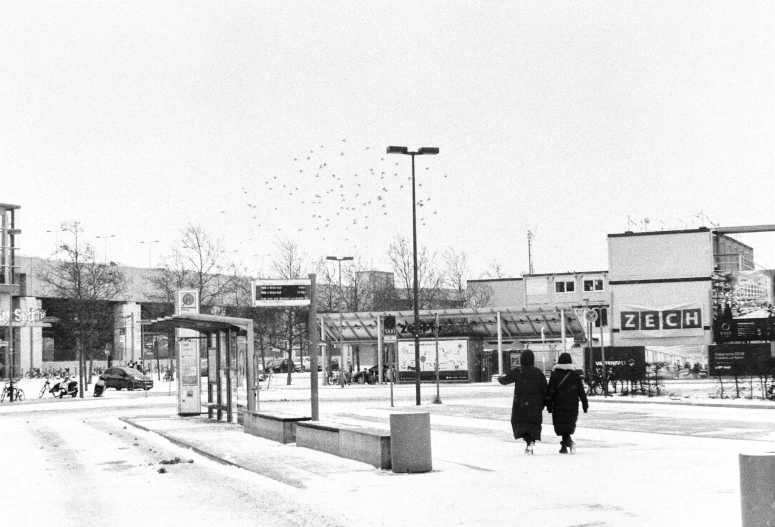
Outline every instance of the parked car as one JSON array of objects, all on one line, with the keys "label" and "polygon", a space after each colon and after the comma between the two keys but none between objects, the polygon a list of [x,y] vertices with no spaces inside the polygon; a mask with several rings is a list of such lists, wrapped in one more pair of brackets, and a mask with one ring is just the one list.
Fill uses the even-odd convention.
[{"label": "parked car", "polygon": [[128,390],[134,390],[140,388],[146,390],[153,388],[153,382],[152,378],[135,369],[126,367],[113,367],[105,370],[103,374],[98,377],[105,383],[105,388],[114,388],[117,390],[127,389]]},{"label": "parked car", "polygon": [[[289,365],[289,359],[283,359],[279,364],[279,372],[283,373],[287,373],[289,368],[288,363]],[[292,361],[290,361],[290,368],[295,372],[300,372],[301,368],[300,364],[295,363]]]},{"label": "parked car", "polygon": [[266,373],[275,372],[279,372],[279,368],[280,360],[276,359],[268,359],[264,361],[264,372]]},{"label": "parked car", "polygon": [[[305,371],[310,371],[311,367],[311,360],[308,356],[302,360],[302,371],[307,372]],[[318,372],[322,371],[322,361],[319,357],[318,362]]]},{"label": "parked car", "polygon": [[[287,373],[288,369],[288,359],[271,359],[265,361],[265,372],[267,373],[271,372],[276,373]],[[291,366],[294,372],[299,372],[301,368],[300,364],[296,364],[291,361]]]}]

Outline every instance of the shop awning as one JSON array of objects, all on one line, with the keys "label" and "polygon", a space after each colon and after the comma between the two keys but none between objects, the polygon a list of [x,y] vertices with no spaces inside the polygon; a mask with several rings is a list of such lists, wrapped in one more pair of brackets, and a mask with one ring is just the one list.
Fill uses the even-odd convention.
[{"label": "shop awning", "polygon": [[[546,339],[556,340],[561,338],[563,322],[565,326],[566,339],[585,340],[583,324],[579,319],[575,310],[570,306],[553,306],[549,307],[521,307],[461,309],[423,310],[419,312],[422,338],[434,336],[433,324],[438,313],[439,321],[439,337],[478,337],[488,340],[498,338],[497,317],[499,312],[501,319],[501,334],[504,339],[525,341]],[[413,338],[412,326],[414,322],[414,311],[383,311],[379,312],[327,313],[319,315],[325,329],[324,338],[330,341],[377,341],[377,319],[391,315],[395,317],[398,339],[408,339]]]}]

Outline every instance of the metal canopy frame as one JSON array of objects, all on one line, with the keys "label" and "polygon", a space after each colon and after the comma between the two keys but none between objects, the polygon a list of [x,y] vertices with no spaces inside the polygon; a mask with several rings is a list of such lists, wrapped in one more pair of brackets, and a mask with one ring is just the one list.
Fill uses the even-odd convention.
[{"label": "metal canopy frame", "polygon": [[190,329],[204,333],[209,332],[221,331],[230,329],[238,332],[238,335],[244,335],[247,331],[253,327],[253,320],[240,318],[214,315],[196,314],[180,314],[161,318],[150,321],[142,325],[148,327],[170,329]]},{"label": "metal canopy frame", "polygon": [[[585,340],[584,324],[579,318],[574,307],[562,305],[548,307],[519,307],[423,310],[419,312],[420,323],[430,323],[438,313],[440,328],[447,327],[450,332],[463,335],[488,339],[495,338],[498,332],[497,316],[499,312],[501,319],[501,330],[510,339],[527,341],[542,340],[541,328],[544,328],[543,338],[550,340],[560,339],[563,333],[561,315],[564,311],[565,336],[580,340]],[[396,326],[399,336],[413,337],[411,330],[407,329],[414,319],[414,311],[381,311],[377,312],[327,313],[319,314],[325,340],[349,342],[377,340],[378,319],[391,315],[396,318]],[[340,315],[343,321],[341,335],[339,325]]]}]

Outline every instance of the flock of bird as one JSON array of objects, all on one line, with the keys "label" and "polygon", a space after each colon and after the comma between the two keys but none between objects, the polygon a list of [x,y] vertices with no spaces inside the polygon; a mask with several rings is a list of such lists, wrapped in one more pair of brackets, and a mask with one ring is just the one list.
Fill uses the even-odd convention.
[{"label": "flock of bird", "polygon": [[[284,238],[296,238],[312,236],[326,242],[341,242],[354,249],[375,235],[375,231],[404,220],[411,211],[411,168],[408,157],[376,152],[371,146],[356,146],[344,139],[339,144],[332,146],[320,145],[290,159],[282,172],[260,175],[253,186],[243,186],[241,190],[244,202],[242,211],[236,210],[240,219],[246,211],[252,224],[252,232],[260,238],[266,239],[267,235]],[[431,166],[422,166],[418,158],[416,169],[417,224],[424,226],[439,215],[429,189],[433,186],[438,189],[448,176],[434,176]],[[222,210],[223,215],[232,211]]]}]

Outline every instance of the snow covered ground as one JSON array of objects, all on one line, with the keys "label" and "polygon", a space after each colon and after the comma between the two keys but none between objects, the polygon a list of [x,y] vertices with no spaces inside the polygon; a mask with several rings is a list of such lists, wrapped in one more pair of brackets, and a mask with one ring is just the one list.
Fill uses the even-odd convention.
[{"label": "snow covered ground", "polygon": [[[430,411],[434,471],[427,474],[394,474],[330,455],[249,436],[237,425],[209,422],[205,418],[181,419],[175,415],[174,387],[159,382],[150,393],[108,390],[103,398],[45,399],[0,405],[0,451],[8,453],[2,461],[4,481],[16,483],[0,492],[0,510],[11,525],[38,525],[38,509],[66,524],[77,522],[127,524],[113,514],[116,509],[136,511],[131,523],[178,525],[202,524],[323,525],[515,525],[600,526],[681,525],[723,526],[740,525],[739,454],[775,451],[775,402],[712,400],[713,380],[667,384],[681,399],[634,397],[592,398],[589,413],[581,416],[575,439],[579,448],[576,457],[558,454],[558,440],[547,423],[533,456],[524,456],[522,443],[512,439],[508,419],[512,389],[496,385],[441,385],[442,405],[427,404],[435,393],[435,385],[422,385],[423,407],[414,406],[414,385],[395,386],[391,408],[389,386],[321,387],[321,419],[384,428],[392,412]],[[290,387],[278,382],[260,392],[261,408],[309,414],[309,378],[297,373]],[[218,465],[180,445],[187,445],[250,470]],[[159,461],[176,457],[196,462],[172,465],[167,474],[158,474]],[[23,388],[33,394],[43,381],[22,381]],[[680,404],[687,401],[715,406],[699,407]],[[148,430],[132,428],[121,417]]]}]

